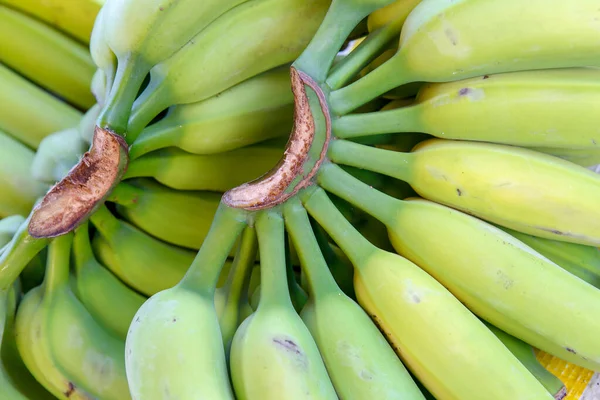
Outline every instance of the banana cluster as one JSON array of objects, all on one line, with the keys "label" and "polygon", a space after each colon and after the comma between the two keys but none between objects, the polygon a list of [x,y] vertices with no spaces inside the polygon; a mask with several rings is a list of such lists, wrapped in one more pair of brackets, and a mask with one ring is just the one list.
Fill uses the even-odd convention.
[{"label": "banana cluster", "polygon": [[[0,45],[0,399],[166,400],[279,399],[502,400],[579,399],[580,392],[542,366],[537,356],[548,354],[586,371],[600,371],[600,233],[600,176],[589,169],[600,162],[600,35],[600,9],[597,0],[548,1],[536,0],[95,0],[0,0],[0,38]],[[46,214],[48,225],[64,223],[81,203],[87,210],[60,235],[34,236],[29,226],[40,207],[59,198],[69,211]],[[109,166],[98,139],[104,132],[124,148],[115,179],[102,194],[93,182]]]}]

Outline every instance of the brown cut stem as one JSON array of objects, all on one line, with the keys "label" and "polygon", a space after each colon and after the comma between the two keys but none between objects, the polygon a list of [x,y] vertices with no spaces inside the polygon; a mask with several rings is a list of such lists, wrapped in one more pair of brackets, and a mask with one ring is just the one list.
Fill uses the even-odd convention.
[{"label": "brown cut stem", "polygon": [[[323,160],[326,156],[328,143],[331,137],[331,120],[326,100],[322,90],[312,78],[303,72],[291,67],[290,71],[292,90],[295,99],[294,126],[282,158],[272,170],[260,178],[232,189],[225,193],[222,199],[224,203],[231,207],[249,210],[259,210],[275,206],[284,202],[302,189],[310,185]],[[318,159],[309,172],[305,173],[303,168],[309,159],[309,154],[315,135],[316,127],[305,85],[311,88],[317,95],[321,110],[324,114],[326,126],[326,139]],[[292,190],[288,190],[293,185]]]},{"label": "brown cut stem", "polygon": [[31,236],[37,238],[48,237],[55,237],[70,232],[82,223],[101,205],[115,185],[119,183],[127,168],[128,162],[128,146],[121,136],[109,130],[96,127],[91,148],[60,182],[51,188],[39,204],[34,208],[28,229]]}]

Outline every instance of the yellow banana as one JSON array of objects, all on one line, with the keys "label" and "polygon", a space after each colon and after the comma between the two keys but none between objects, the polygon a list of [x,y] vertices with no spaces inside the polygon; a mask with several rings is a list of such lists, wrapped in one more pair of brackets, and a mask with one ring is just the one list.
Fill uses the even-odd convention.
[{"label": "yellow banana", "polygon": [[410,13],[422,0],[396,0],[396,1],[371,13],[367,20],[368,31],[372,32],[384,26],[393,21],[405,21]]},{"label": "yellow banana", "polygon": [[595,148],[583,149],[560,148],[544,147],[534,147],[530,149],[558,157],[578,165],[588,168],[600,164],[600,149]]}]

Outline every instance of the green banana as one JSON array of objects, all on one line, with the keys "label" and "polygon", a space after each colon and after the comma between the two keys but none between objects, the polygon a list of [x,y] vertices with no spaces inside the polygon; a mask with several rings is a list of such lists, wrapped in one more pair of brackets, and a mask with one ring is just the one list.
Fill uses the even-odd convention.
[{"label": "green banana", "polygon": [[[440,282],[474,313],[504,331],[538,348],[572,363],[593,370],[600,370],[600,343],[595,339],[600,331],[600,321],[595,317],[596,309],[600,310],[600,290],[568,272],[507,233],[482,220],[428,200],[415,198],[404,201],[394,199],[369,188],[331,163],[323,170],[318,180],[321,185],[368,212],[387,225],[392,243],[397,252],[425,270]],[[557,314],[561,319],[561,324],[556,323]]]},{"label": "green banana", "polygon": [[2,248],[9,243],[22,225],[25,222],[26,218],[20,215],[11,215],[0,219],[0,248]]},{"label": "green banana", "polygon": [[100,262],[125,283],[142,294],[149,296],[173,286],[182,279],[194,258],[195,253],[189,250],[167,244],[145,233],[132,225],[117,218],[103,205],[90,217],[90,221],[97,228],[97,232],[92,241],[94,252]]},{"label": "green banana", "polygon": [[597,149],[600,144],[600,133],[597,129],[596,112],[600,103],[596,96],[600,74],[600,69],[586,68],[569,68],[565,69],[534,71],[525,71],[491,75],[446,83],[427,84],[419,91],[415,104],[387,111],[347,115],[333,121],[333,129],[336,136],[342,138],[400,132],[423,132],[440,138],[500,143],[524,147],[543,147]]},{"label": "green banana", "polygon": [[17,0],[0,0],[0,3],[28,14],[70,35],[85,45],[89,42],[91,33],[95,18],[105,1],[103,0],[79,0],[75,2],[68,0],[29,0],[25,1]]},{"label": "green banana", "polygon": [[210,228],[211,223],[220,201],[221,194],[213,192],[187,191],[175,190],[148,179],[131,179],[116,186],[106,201],[116,203],[116,212],[128,222],[159,239],[172,244],[193,249],[199,249]]},{"label": "green banana", "polygon": [[87,222],[75,230],[73,250],[75,268],[74,273],[73,290],[79,299],[96,321],[108,331],[124,341],[126,338],[129,327],[137,310],[142,306],[146,298],[128,287],[96,260],[92,250]]},{"label": "green banana", "polygon": [[145,126],[162,111],[174,104],[192,103],[209,98],[257,74],[291,62],[299,56],[311,39],[327,11],[331,0],[253,0],[241,4],[220,17],[190,40],[188,44],[168,59],[152,68],[150,83],[136,100],[133,106],[127,128],[127,142],[132,143]]},{"label": "green banana", "polygon": [[56,132],[47,136],[41,141],[33,159],[30,169],[32,177],[39,181],[51,185],[62,179],[80,159],[89,146],[81,137],[79,127],[77,126],[71,128]]},{"label": "green banana", "polygon": [[117,58],[117,66],[113,83],[99,120],[102,128],[107,127],[118,133],[125,133],[131,108],[146,76],[155,65],[169,59],[193,43],[196,34],[210,28],[211,24],[221,16],[247,0],[212,0],[199,3],[193,0],[155,0],[150,3],[138,0],[124,1],[108,0],[103,10],[103,20],[104,28],[100,33],[105,44]]},{"label": "green banana", "polygon": [[83,141],[89,145],[91,145],[93,139],[95,124],[97,118],[101,109],[99,102],[93,106],[84,114],[79,123],[78,128],[80,136]]},{"label": "green banana", "polygon": [[158,293],[149,298],[136,314],[126,340],[126,368],[132,397],[136,399],[152,400],[181,399],[201,399],[212,400],[235,399],[229,380],[224,347],[214,300],[215,287],[227,256],[246,224],[246,215],[244,211],[221,206],[217,212],[210,232],[184,278],[176,286]]},{"label": "green banana", "polygon": [[[107,87],[106,89],[107,81],[106,83],[107,78],[103,70],[97,69],[93,76],[92,75],[92,80],[90,85],[90,89],[95,99],[98,106],[98,112],[94,121],[95,126],[95,120],[98,116],[102,106],[105,102]],[[91,143],[91,139],[87,142]]]},{"label": "green banana", "polygon": [[117,58],[110,48],[106,40],[105,32],[108,28],[107,26],[108,22],[105,21],[106,10],[103,6],[98,13],[92,29],[89,47],[92,59],[98,68],[92,81],[92,89],[99,104],[104,105],[107,97],[112,87],[116,72],[117,66]]},{"label": "green banana", "polygon": [[536,378],[548,391],[556,400],[562,400],[567,394],[566,388],[562,381],[541,365],[537,359],[533,348],[528,344],[510,335],[483,320],[484,323],[502,342]]},{"label": "green banana", "polygon": [[373,32],[392,22],[400,20],[404,22],[410,13],[422,0],[397,0],[392,3],[375,11],[368,16],[367,21],[368,31]]},{"label": "green banana", "polygon": [[200,102],[176,105],[170,107],[166,116],[156,123],[145,128],[130,147],[130,158],[135,159],[151,151],[166,147],[175,146],[187,152],[197,154],[208,154],[225,152],[283,135],[288,135],[292,128],[293,114],[293,96],[290,88],[289,67],[286,65],[258,75],[244,81],[212,97]]},{"label": "green banana", "polygon": [[139,177],[151,177],[165,185],[178,190],[206,190],[222,192],[258,178],[277,164],[283,154],[283,146],[274,146],[266,142],[255,145],[222,153],[206,155],[198,155],[185,152],[176,148],[161,149],[131,161],[124,176],[124,180]]},{"label": "green banana", "polygon": [[81,398],[126,399],[130,398],[125,372],[124,351],[124,343],[107,333],[92,317],[71,291],[69,283],[69,262],[72,239],[72,233],[54,239],[50,242],[46,276],[43,285],[29,292],[18,311],[16,326],[17,347],[25,363],[34,376],[54,395],[60,399]]},{"label": "green banana", "polygon": [[310,332],[294,309],[289,294],[287,283],[283,218],[275,211],[266,211],[257,215],[255,225],[257,232],[261,262],[261,299],[257,310],[243,322],[236,332],[231,347],[230,363],[231,377],[237,398],[241,400],[262,399],[260,400],[280,399],[284,392],[286,399],[337,399],[336,393],[320,354]]},{"label": "green banana", "polygon": [[499,228],[503,230],[569,272],[596,287],[600,289],[600,248],[565,242],[547,239],[529,235],[503,227]]},{"label": "green banana", "polygon": [[597,148],[583,149],[560,148],[544,147],[532,147],[531,150],[537,151],[555,156],[587,168],[600,164],[600,152]]},{"label": "green banana", "polygon": [[303,269],[308,281],[310,298],[300,315],[310,331],[317,344],[337,393],[341,399],[424,399],[408,372],[382,334],[362,308],[343,293],[336,283],[328,268],[312,230],[307,214],[298,200],[289,200],[284,207],[284,217],[287,228],[297,248],[302,249],[299,253]]},{"label": "green banana", "polygon": [[[350,259],[355,267],[355,289],[359,303],[383,332],[404,363],[437,399],[470,400],[515,399],[553,399],[546,390],[490,331],[456,298],[431,276],[410,261],[396,254],[381,250],[371,244],[340,214],[322,189],[314,187],[305,191],[301,196],[305,208],[333,238]],[[328,164],[322,170],[329,170]]]},{"label": "green banana", "polygon": [[491,74],[524,70],[535,70],[598,65],[598,32],[600,22],[598,6],[596,0],[580,0],[576,2],[561,2],[549,7],[546,0],[531,0],[524,3],[519,0],[423,0],[412,11],[405,21],[400,38],[398,50],[395,55],[368,75],[341,89],[332,92],[329,97],[330,110],[336,115],[344,115],[366,102],[402,84],[419,81],[434,82],[452,81]]},{"label": "green banana", "polygon": [[526,149],[498,144],[432,139],[420,143],[409,153],[396,152],[372,148],[342,140],[335,140],[330,144],[328,154],[334,162],[367,169],[407,181],[420,196],[458,209],[500,225],[526,233],[550,239],[590,245],[600,245],[600,226],[593,223],[598,210],[595,199],[600,198],[600,175],[576,165],[558,158]]},{"label": "green banana", "polygon": [[35,150],[44,137],[54,132],[76,126],[82,116],[79,111],[36,86],[2,64],[0,64],[0,85],[2,89],[0,93],[0,103],[4,106],[0,107],[0,130],[4,131]]},{"label": "green banana", "polygon": [[0,218],[6,217],[10,215],[18,214],[22,216],[28,215],[38,197],[43,195],[47,189],[46,185],[33,179],[30,169],[35,157],[34,152],[29,148],[7,134],[0,130]]},{"label": "green banana", "polygon": [[95,102],[89,88],[95,69],[94,64],[86,47],[60,32],[29,16],[13,9],[0,5],[0,36],[12,39],[1,41],[0,46],[0,60],[6,65],[37,84],[82,109],[87,109]]}]

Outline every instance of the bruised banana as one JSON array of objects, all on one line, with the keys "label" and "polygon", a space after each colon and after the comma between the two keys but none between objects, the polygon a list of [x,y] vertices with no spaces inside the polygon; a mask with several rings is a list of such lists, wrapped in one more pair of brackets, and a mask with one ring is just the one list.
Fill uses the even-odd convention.
[{"label": "bruised banana", "polygon": [[533,235],[551,239],[595,246],[600,245],[600,219],[597,201],[600,197],[600,175],[564,160],[531,150],[505,145],[436,139],[431,139],[420,143],[409,153],[396,152],[372,148],[341,140],[334,140],[330,145],[328,154],[334,162],[350,165],[378,172],[406,181],[420,196],[455,208],[502,226]]},{"label": "bruised banana", "polygon": [[423,0],[409,15],[403,27],[399,42],[399,48],[395,55],[368,75],[341,89],[332,92],[329,98],[332,112],[337,115],[344,115],[361,105],[397,86],[416,81],[437,82],[452,81],[491,74],[524,70],[535,70],[599,65],[600,46],[597,32],[600,27],[600,11],[596,0],[579,0],[575,2],[560,2],[548,7],[547,0],[532,0],[524,3],[520,0]]},{"label": "bruised banana", "polygon": [[553,70],[525,71],[491,75],[446,83],[430,83],[421,88],[413,104],[388,111],[347,115],[334,121],[333,130],[337,137],[345,138],[388,133],[411,132],[421,132],[445,139],[493,142],[525,147],[540,147],[596,150],[600,154],[600,131],[596,128],[600,122],[597,111],[600,104],[599,90],[600,86],[600,69],[586,68],[566,68]]},{"label": "bruised banana", "polygon": [[[419,198],[397,200],[370,188],[332,164],[320,171],[319,184],[368,212],[387,225],[392,243],[397,252],[413,262],[439,281],[475,314],[508,333],[538,348],[572,363],[593,370],[600,370],[600,343],[595,339],[600,332],[600,321],[594,317],[600,310],[600,290],[568,272],[511,235],[482,220],[449,207]],[[575,312],[571,310],[585,310],[585,312]]]},{"label": "bruised banana", "polygon": [[130,147],[129,157],[135,159],[151,151],[166,147],[175,146],[187,152],[197,154],[214,154],[232,150],[286,134],[291,131],[293,118],[293,98],[290,86],[289,66],[287,65],[255,76],[217,95],[200,102],[175,105],[169,108],[167,115],[156,123],[146,127]]},{"label": "bruised banana", "polygon": [[478,400],[485,399],[554,399],[546,390],[480,320],[476,317],[438,281],[410,261],[396,254],[381,250],[369,243],[338,211],[321,188],[310,188],[301,195],[303,203],[307,210],[331,236],[351,260],[355,268],[354,284],[359,303],[383,332],[404,363],[437,399]]}]

